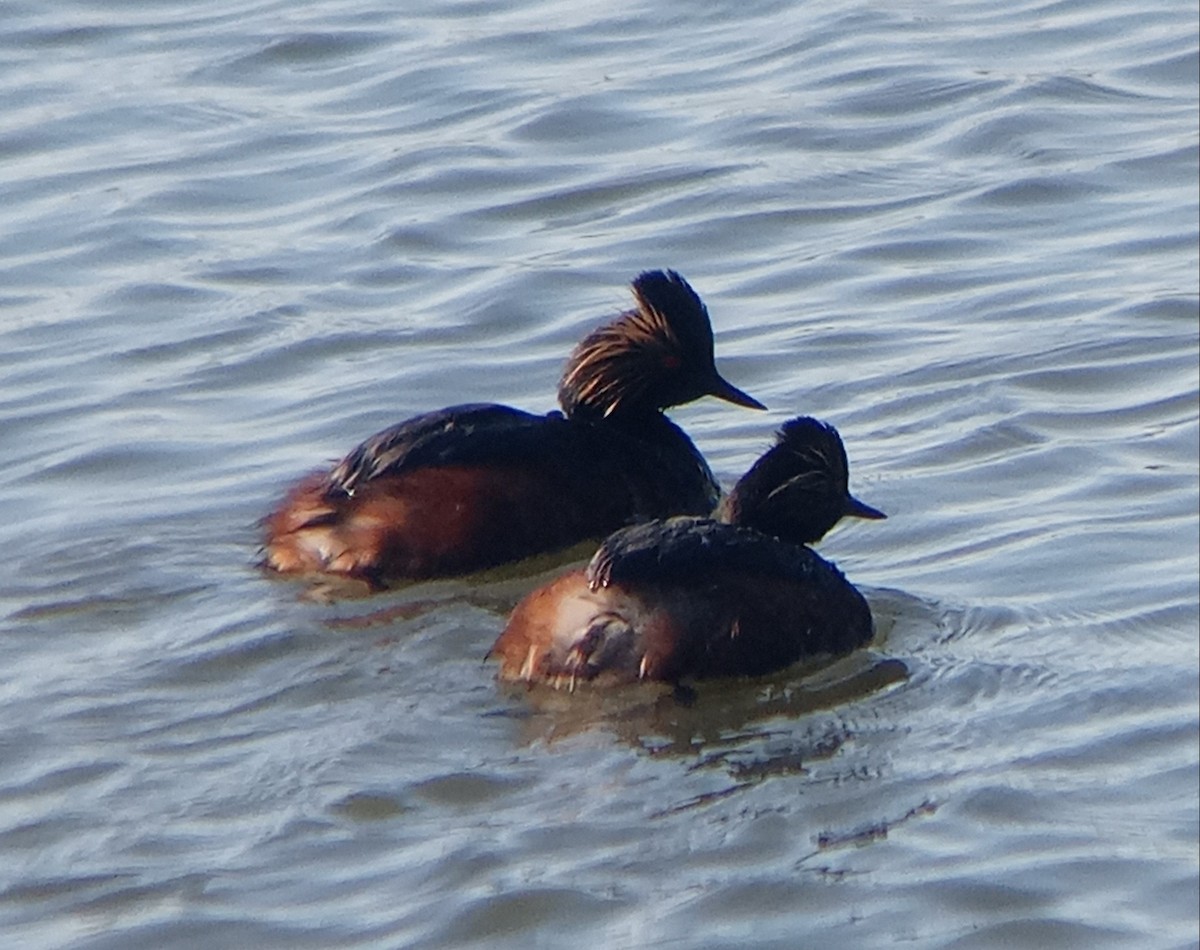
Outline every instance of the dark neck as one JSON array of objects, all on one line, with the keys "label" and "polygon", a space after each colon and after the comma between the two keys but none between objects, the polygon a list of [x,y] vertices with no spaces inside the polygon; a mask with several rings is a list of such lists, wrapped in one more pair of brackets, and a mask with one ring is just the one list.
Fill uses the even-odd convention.
[{"label": "dark neck", "polygon": [[591,422],[586,416],[572,415],[571,421],[579,424],[602,451],[620,459],[620,469],[642,499],[642,516],[665,517],[677,514],[709,515],[716,504],[720,493],[719,487],[704,458],[686,433],[661,412],[656,410],[648,413],[625,413]]}]

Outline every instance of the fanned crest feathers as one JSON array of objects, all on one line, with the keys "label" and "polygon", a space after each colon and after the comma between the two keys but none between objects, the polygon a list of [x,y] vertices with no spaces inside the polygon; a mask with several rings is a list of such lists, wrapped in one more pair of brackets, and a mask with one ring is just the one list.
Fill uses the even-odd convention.
[{"label": "fanned crest feathers", "polygon": [[713,335],[707,309],[690,285],[676,271],[644,271],[633,283],[636,307],[588,335],[571,354],[559,384],[559,402],[567,416],[583,418],[606,418],[618,415],[654,412],[691,401],[707,394],[751,408],[764,408],[759,402],[725,381],[715,369]]}]

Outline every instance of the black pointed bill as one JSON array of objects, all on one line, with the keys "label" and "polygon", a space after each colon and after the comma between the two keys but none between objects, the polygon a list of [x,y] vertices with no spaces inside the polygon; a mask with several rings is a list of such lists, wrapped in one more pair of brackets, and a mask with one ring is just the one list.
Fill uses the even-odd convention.
[{"label": "black pointed bill", "polygon": [[847,516],[857,517],[870,520],[879,520],[886,519],[886,514],[879,510],[864,503],[851,495],[848,495],[844,514]]},{"label": "black pointed bill", "polygon": [[767,407],[753,397],[734,386],[720,376],[715,373],[711,387],[707,390],[708,394],[740,406],[754,409],[765,410]]}]

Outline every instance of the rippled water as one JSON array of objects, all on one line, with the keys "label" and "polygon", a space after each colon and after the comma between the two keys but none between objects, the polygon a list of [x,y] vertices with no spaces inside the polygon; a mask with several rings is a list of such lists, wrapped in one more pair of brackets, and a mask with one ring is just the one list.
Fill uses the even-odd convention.
[{"label": "rippled water", "polygon": [[[594,9],[560,0],[373,5],[369,2],[13,3],[0,14],[0,445],[7,463],[0,479],[0,932],[13,947],[661,946],[1195,947],[1200,859],[1198,701],[1197,20],[1187,3],[742,3],[683,13],[639,0]],[[570,345],[628,301],[624,283],[649,266],[678,267],[710,303],[725,375],[772,406],[765,416],[706,401],[674,412],[728,483],[747,467],[780,421],[802,411],[835,422],[848,443],[856,492],[891,519],[841,527],[822,547],[870,597],[881,633],[871,649],[825,669],[701,687],[691,707],[651,691],[571,697],[499,689],[480,658],[533,576],[520,570],[335,601],[255,571],[256,522],[291,480],[386,424],[446,403],[490,398],[544,411]]]}]

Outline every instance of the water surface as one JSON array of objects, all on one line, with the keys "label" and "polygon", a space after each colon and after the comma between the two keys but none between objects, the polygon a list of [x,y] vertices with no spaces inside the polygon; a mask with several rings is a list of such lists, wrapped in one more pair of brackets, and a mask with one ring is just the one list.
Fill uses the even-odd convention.
[{"label": "water surface", "polygon": [[[370,4],[369,0],[32,4],[8,3],[0,40],[0,445],[7,463],[0,481],[0,933],[20,947],[758,946],[1195,947],[1200,860],[1198,703],[1197,20],[1183,3],[747,3],[676,12],[635,0],[592,10],[562,2]],[[821,546],[869,596],[880,632],[871,648],[822,670],[795,669],[761,681],[702,685],[691,707],[651,690],[573,697],[500,689],[481,660],[513,602],[554,564],[332,601],[255,570],[256,524],[289,482],[394,421],[448,403],[490,399],[547,411],[566,352],[588,329],[628,304],[627,281],[646,267],[677,267],[709,302],[724,374],[772,407],[765,415],[706,401],[673,412],[728,484],[764,449],[776,424],[802,411],[835,423],[847,442],[856,494],[890,513],[888,522],[844,524]]]}]

